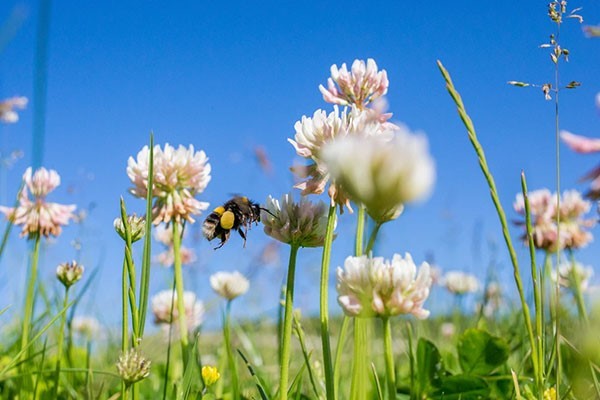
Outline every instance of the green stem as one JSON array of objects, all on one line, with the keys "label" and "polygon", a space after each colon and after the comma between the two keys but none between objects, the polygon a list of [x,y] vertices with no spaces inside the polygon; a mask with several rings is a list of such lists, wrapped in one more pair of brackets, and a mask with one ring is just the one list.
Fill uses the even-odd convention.
[{"label": "green stem", "polygon": [[230,314],[231,300],[228,300],[226,307],[225,317],[224,324],[224,337],[226,348],[228,362],[231,375],[232,396],[233,400],[239,400],[240,396],[239,389],[238,377],[237,364],[236,364],[232,349],[231,342],[230,324],[231,324]]},{"label": "green stem", "polygon": [[366,216],[365,208],[361,203],[358,207],[357,222],[355,240],[355,256],[359,256],[363,254],[364,232]]},{"label": "green stem", "polygon": [[[57,359],[55,372],[54,383],[54,398],[57,398],[59,384],[61,363],[63,352],[63,345],[64,333],[67,316],[66,312],[62,314],[59,333],[57,345]],[[63,308],[66,308],[68,304],[69,294],[69,287],[65,287],[65,294],[63,304]]]},{"label": "green stem", "polygon": [[333,373],[329,326],[328,302],[329,272],[331,251],[336,218],[336,206],[334,205],[329,208],[327,227],[322,256],[321,269],[320,292],[320,329],[322,345],[326,390],[326,395],[328,400],[335,400],[337,391],[335,389]]},{"label": "green stem", "polygon": [[336,348],[336,354],[334,366],[334,391],[339,397],[339,387],[341,368],[340,369],[343,352],[343,347],[346,341],[347,334],[350,324],[351,318],[345,315],[344,315],[339,335],[338,342]]},{"label": "green stem", "polygon": [[[123,263],[122,274],[122,337],[121,350],[122,354],[125,354],[128,348],[128,340],[129,336],[128,327],[128,294],[127,273],[127,269],[126,262],[125,259]],[[126,388],[124,381],[121,381],[121,398],[125,398]]]},{"label": "green stem", "polygon": [[[24,316],[21,340],[21,351],[28,347],[29,340],[29,334],[31,322],[34,311],[35,287],[36,285],[40,243],[41,237],[38,232],[35,237],[30,269],[29,274],[25,304]],[[27,359],[27,352],[23,352],[23,358]]]},{"label": "green stem", "polygon": [[376,222],[370,235],[366,251],[367,255],[371,252],[372,252],[376,239],[380,229],[383,224],[384,223]]},{"label": "green stem", "polygon": [[179,322],[180,338],[184,368],[187,364],[188,334],[184,300],[184,291],[181,256],[180,250],[181,246],[181,240],[179,224],[176,220],[172,222],[173,243],[174,261],[175,281],[177,297],[178,320]]},{"label": "green stem", "polygon": [[389,317],[383,317],[382,320],[383,324],[384,346],[384,350],[386,369],[387,380],[388,390],[388,396],[389,400],[396,400],[396,389],[394,361],[393,351],[392,344],[392,336],[391,325]]},{"label": "green stem", "polygon": [[572,290],[575,298],[579,316],[580,321],[587,327],[589,323],[589,321],[581,287],[581,282],[577,273],[576,268],[576,262],[573,254],[571,251],[570,255],[571,269],[571,277],[573,281],[573,286]]},{"label": "green stem", "polygon": [[291,246],[287,277],[285,301],[284,321],[280,377],[280,384],[279,388],[280,394],[280,400],[286,400],[288,395],[289,364],[292,327],[292,320],[295,274],[296,260],[299,247],[293,244]]}]

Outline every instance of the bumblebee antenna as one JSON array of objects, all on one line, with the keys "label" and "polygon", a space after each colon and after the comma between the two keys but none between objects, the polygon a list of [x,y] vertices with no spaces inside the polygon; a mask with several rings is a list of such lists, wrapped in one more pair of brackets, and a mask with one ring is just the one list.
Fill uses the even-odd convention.
[{"label": "bumblebee antenna", "polygon": [[266,212],[275,218],[277,218],[277,216],[272,213],[267,209],[262,207],[259,207],[259,209]]}]

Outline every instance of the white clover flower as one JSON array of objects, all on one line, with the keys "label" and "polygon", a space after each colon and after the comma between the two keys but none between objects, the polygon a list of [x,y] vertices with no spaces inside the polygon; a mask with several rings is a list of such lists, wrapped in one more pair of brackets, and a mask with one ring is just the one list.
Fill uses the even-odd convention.
[{"label": "white clover flower", "polygon": [[14,123],[18,122],[19,118],[18,113],[14,110],[20,109],[24,109],[28,103],[28,99],[25,97],[13,97],[0,101],[0,121],[7,123]]},{"label": "white clover flower", "polygon": [[461,295],[468,293],[474,293],[478,291],[481,285],[477,277],[471,274],[465,273],[461,271],[448,271],[444,276],[443,280],[443,284],[450,292],[454,294]]},{"label": "white clover flower", "polygon": [[331,78],[328,79],[328,89],[321,85],[319,87],[325,101],[330,103],[344,105],[355,105],[362,108],[373,100],[386,94],[388,89],[389,83],[385,70],[378,71],[377,63],[372,59],[366,61],[357,59],[353,62],[350,72],[344,62],[339,70],[336,64],[331,66]]},{"label": "white clover flower", "polygon": [[241,295],[245,294],[249,288],[249,281],[239,271],[229,272],[220,271],[210,276],[210,283],[213,290],[222,297],[228,300],[232,300]]},{"label": "white clover flower", "polygon": [[[154,230],[154,238],[166,247],[165,251],[157,255],[155,260],[164,267],[169,267],[173,266],[174,262],[173,235],[172,229],[168,229],[165,224],[159,224]],[[198,259],[194,249],[181,245],[180,249],[181,265],[189,265],[194,263]],[[183,230],[183,237],[185,237],[187,230]]]},{"label": "white clover flower", "polygon": [[338,301],[347,315],[358,317],[387,317],[402,314],[411,314],[420,319],[429,317],[429,311],[422,308],[423,304],[429,295],[432,280],[428,263],[424,262],[417,268],[410,254],[406,253],[404,258],[397,254],[394,255],[391,261],[385,260],[381,257],[371,258],[365,256],[345,258],[344,269],[337,267],[337,281]]},{"label": "white clover flower", "polygon": [[71,286],[82,278],[84,271],[84,265],[79,264],[74,260],[72,262],[68,262],[59,264],[56,270],[56,275],[59,281],[67,288]]},{"label": "white clover flower", "polygon": [[[151,298],[151,305],[155,323],[161,325],[168,325],[179,320],[179,314],[177,304],[177,293],[170,290],[163,290]],[[183,295],[184,299],[184,304],[188,330],[192,331],[199,327],[203,321],[205,310],[203,302],[198,300],[194,292],[185,291]]]},{"label": "white clover flower", "polygon": [[[127,223],[130,228],[130,234],[132,243],[133,243],[139,240],[144,236],[145,232],[145,216],[138,217],[135,213],[127,216]],[[119,217],[114,219],[113,225],[116,231],[123,240],[126,240],[126,236],[125,227],[122,219],[123,218]]]},{"label": "white clover flower", "polygon": [[321,201],[316,204],[301,196],[300,202],[294,202],[292,194],[284,194],[280,201],[269,196],[266,205],[268,212],[262,211],[261,216],[264,226],[264,232],[268,235],[279,241],[295,246],[304,247],[321,247],[324,243],[327,225],[327,207],[325,203]]},{"label": "white clover flower", "polygon": [[116,365],[119,374],[127,386],[144,379],[149,376],[150,372],[151,361],[145,358],[137,348],[133,348],[128,350],[120,356]]},{"label": "white clover flower", "polygon": [[[18,203],[16,208],[0,206],[0,210],[13,224],[22,226],[21,237],[27,235],[31,238],[38,234],[48,237],[49,235],[58,236],[62,230],[62,226],[67,225],[70,220],[75,218],[74,212],[76,205],[63,205],[46,201],[46,196],[58,186],[60,185],[60,177],[56,171],[41,168],[32,173],[32,168],[30,167],[24,173],[23,178],[25,185],[19,194]],[[29,191],[33,195],[33,199],[29,199]]]},{"label": "white clover flower", "polygon": [[361,138],[347,138],[334,141],[323,150],[322,157],[332,177],[355,202],[364,204],[370,216],[378,222],[383,222],[399,217],[405,203],[423,199],[431,193],[435,179],[435,165],[429,151],[426,136],[409,134],[407,128],[397,132],[395,138],[390,141],[384,141],[375,137]]},{"label": "white clover flower", "polygon": [[446,322],[441,324],[440,328],[440,332],[442,336],[446,338],[450,338],[455,335],[456,331],[456,329],[455,325],[451,322]]},{"label": "white clover flower", "polygon": [[[156,226],[161,222],[169,223],[172,219],[180,223],[184,219],[190,222],[195,222],[191,215],[197,215],[208,208],[208,203],[197,200],[195,196],[203,192],[211,179],[211,167],[204,151],[195,151],[193,144],[186,148],[180,145],[177,149],[166,143],[163,150],[158,144],[154,148],[154,186],[152,194],[155,199],[153,210],[153,222]],[[149,149],[146,145],[138,154],[136,159],[130,157],[128,161],[127,173],[134,186],[130,191],[134,196],[145,198],[148,190],[149,156]]]},{"label": "white clover flower", "polygon": [[[570,262],[562,263],[558,266],[558,280],[560,286],[574,290],[578,281],[579,285],[579,290],[583,292],[587,291],[589,286],[589,282],[594,272],[592,266],[586,266],[578,262],[574,263]],[[551,274],[552,281],[556,282],[557,276],[556,270],[553,270]]]},{"label": "white clover flower", "polygon": [[71,330],[76,334],[85,338],[90,339],[96,337],[100,331],[101,326],[99,322],[95,317],[89,316],[74,316],[71,322]]},{"label": "white clover flower", "polygon": [[[334,106],[334,111],[327,115],[324,110],[317,110],[312,118],[304,116],[301,121],[296,122],[295,127],[296,133],[294,139],[287,139],[295,148],[298,155],[311,160],[311,164],[304,166],[296,166],[291,169],[302,181],[298,183],[294,187],[302,190],[302,195],[323,193],[327,184],[330,180],[329,172],[321,157],[322,149],[329,143],[338,138],[349,136],[375,136],[390,140],[393,136],[393,132],[399,128],[394,124],[386,121],[392,116],[378,109],[360,109],[354,106],[350,109],[346,109],[340,114],[339,109]],[[332,205],[337,204],[352,211],[348,199],[343,190],[333,180],[330,184],[328,192]]]}]

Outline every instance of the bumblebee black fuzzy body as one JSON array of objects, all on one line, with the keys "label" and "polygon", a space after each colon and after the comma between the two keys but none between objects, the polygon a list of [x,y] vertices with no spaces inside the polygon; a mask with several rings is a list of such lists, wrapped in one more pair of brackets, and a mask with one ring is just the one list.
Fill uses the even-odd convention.
[{"label": "bumblebee black fuzzy body", "polygon": [[203,235],[210,241],[218,237],[220,239],[220,243],[215,249],[222,247],[228,240],[232,230],[237,231],[244,240],[244,247],[246,240],[246,232],[251,228],[252,224],[260,222],[260,213],[261,209],[260,205],[251,201],[246,196],[235,196],[221,206],[215,208],[212,212],[205,220],[203,224]]}]

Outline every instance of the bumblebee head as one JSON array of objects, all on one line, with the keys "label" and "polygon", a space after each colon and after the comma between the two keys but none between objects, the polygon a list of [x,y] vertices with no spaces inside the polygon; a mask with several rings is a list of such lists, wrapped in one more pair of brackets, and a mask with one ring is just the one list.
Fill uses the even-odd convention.
[{"label": "bumblebee head", "polygon": [[223,229],[228,230],[232,229],[235,223],[235,216],[233,212],[231,211],[225,211],[221,214],[220,221],[220,225]]}]

